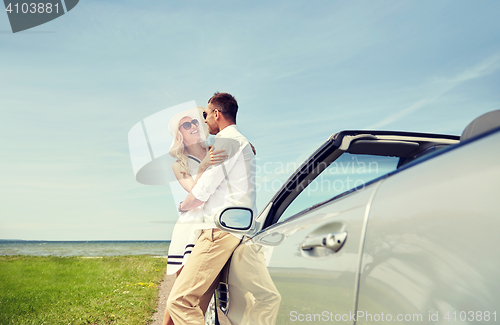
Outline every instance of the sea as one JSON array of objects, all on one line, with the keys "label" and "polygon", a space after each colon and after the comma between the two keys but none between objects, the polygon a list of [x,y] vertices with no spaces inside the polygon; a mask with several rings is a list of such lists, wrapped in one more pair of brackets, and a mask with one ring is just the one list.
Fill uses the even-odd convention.
[{"label": "sea", "polygon": [[15,255],[48,256],[81,256],[88,257],[111,256],[134,255],[144,255],[151,256],[166,257],[170,241],[36,241],[14,240],[0,240],[0,256]]}]

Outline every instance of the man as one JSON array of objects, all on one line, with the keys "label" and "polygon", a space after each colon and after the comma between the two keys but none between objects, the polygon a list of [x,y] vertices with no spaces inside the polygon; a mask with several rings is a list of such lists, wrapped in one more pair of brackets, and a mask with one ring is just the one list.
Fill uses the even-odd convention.
[{"label": "man", "polygon": [[202,232],[193,250],[189,259],[175,282],[166,305],[175,325],[187,324],[191,325],[204,324],[204,312],[217,283],[218,275],[234,250],[240,243],[241,237],[224,232],[217,228],[214,221],[214,215],[222,209],[230,206],[249,207],[256,213],[255,198],[255,173],[254,154],[251,146],[247,140],[238,130],[236,123],[236,117],[238,106],[234,97],[227,93],[216,93],[210,99],[203,115],[208,126],[210,134],[216,135],[213,150],[224,150],[228,157],[225,162],[208,169],[200,178],[186,198],[178,207],[181,212],[193,209],[204,203],[203,211],[205,228]]}]

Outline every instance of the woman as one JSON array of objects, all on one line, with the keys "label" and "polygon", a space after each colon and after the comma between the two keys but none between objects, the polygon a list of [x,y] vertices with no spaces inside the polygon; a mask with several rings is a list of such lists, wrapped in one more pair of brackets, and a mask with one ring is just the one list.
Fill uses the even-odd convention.
[{"label": "woman", "polygon": [[[211,164],[219,163],[227,158],[223,150],[214,152],[206,147],[204,143],[207,133],[205,123],[200,123],[200,117],[203,111],[203,107],[197,107],[178,114],[171,119],[169,126],[169,130],[174,138],[174,140],[168,153],[177,160],[171,165],[176,178],[182,187],[189,193],[203,173]],[[196,230],[200,229],[203,225],[201,219],[203,206],[199,207],[182,214],[174,227],[168,253],[167,270],[167,276],[176,273],[177,277],[181,271],[195,244],[198,237]],[[163,323],[165,325],[169,325],[173,324],[167,309],[166,308]]]}]

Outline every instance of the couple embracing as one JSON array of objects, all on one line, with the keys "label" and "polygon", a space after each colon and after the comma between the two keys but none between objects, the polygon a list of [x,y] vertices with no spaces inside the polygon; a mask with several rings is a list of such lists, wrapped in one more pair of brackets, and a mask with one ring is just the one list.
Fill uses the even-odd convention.
[{"label": "couple embracing", "polygon": [[235,206],[251,208],[256,214],[256,206],[254,148],[239,131],[236,125],[237,103],[234,97],[227,93],[216,93],[210,99],[202,114],[210,134],[216,135],[214,145],[210,149],[204,144],[200,133],[205,131],[201,122],[196,118],[199,114],[195,108],[176,115],[170,122],[170,132],[174,137],[174,142],[169,152],[176,160],[172,167],[177,180],[188,193],[186,197],[179,205],[178,209],[182,214],[175,226],[168,255],[167,274],[178,274],[168,299],[163,324],[204,324],[204,315],[217,284],[217,280],[220,272],[241,240],[241,235],[235,235],[219,230],[215,225],[214,216],[225,207]]}]

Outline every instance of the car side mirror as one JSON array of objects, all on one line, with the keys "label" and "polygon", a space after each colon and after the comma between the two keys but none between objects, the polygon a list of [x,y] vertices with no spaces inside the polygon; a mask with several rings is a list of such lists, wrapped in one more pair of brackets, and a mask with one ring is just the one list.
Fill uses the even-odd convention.
[{"label": "car side mirror", "polygon": [[240,207],[228,207],[219,212],[215,220],[218,228],[222,230],[227,232],[244,234],[248,232],[252,225],[253,221],[253,212],[250,208]]}]

